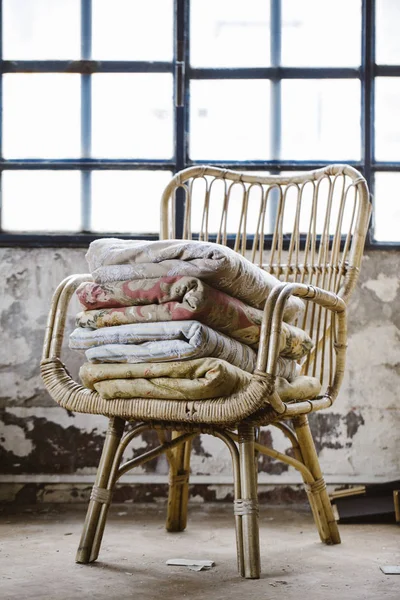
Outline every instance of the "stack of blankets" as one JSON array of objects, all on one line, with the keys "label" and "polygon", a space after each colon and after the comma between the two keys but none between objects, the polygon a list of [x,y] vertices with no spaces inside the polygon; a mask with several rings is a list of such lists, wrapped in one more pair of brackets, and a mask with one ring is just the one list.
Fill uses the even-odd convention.
[{"label": "stack of blankets", "polygon": [[[227,247],[207,242],[172,240],[150,242],[109,238],[96,240],[90,246],[86,256],[94,282],[83,282],[75,292],[83,309],[77,316],[76,328],[70,336],[70,347],[85,353],[87,361],[80,369],[80,378],[85,386],[96,391],[105,399],[145,397],[164,399],[200,400],[230,395],[246,386],[255,368],[264,304],[272,289],[279,283],[277,279]],[[292,296],[286,306],[280,341],[277,390],[283,400],[313,398],[320,392],[320,382],[316,378],[299,376],[300,363],[313,347],[312,340],[304,331],[292,325],[304,312],[304,302]]]}]

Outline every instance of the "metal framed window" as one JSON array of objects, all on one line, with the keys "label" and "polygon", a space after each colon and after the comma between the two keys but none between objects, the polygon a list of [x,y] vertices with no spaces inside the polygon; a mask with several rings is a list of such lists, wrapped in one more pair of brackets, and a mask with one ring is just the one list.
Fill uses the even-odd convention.
[{"label": "metal framed window", "polygon": [[[107,235],[157,238],[159,194],[173,172],[194,164],[215,164],[230,168],[275,173],[311,169],[333,162],[347,162],[364,172],[376,201],[369,241],[371,248],[400,246],[400,200],[394,196],[400,182],[400,128],[395,117],[400,96],[400,45],[395,25],[400,15],[400,4],[395,0],[335,0],[335,11],[327,10],[325,0],[248,0],[245,4],[219,0],[117,0],[0,0],[2,39],[0,51],[0,98],[2,117],[0,141],[0,171],[2,190],[0,237],[1,245],[85,245],[94,238]],[[177,210],[177,234],[182,228],[182,210]]]}]

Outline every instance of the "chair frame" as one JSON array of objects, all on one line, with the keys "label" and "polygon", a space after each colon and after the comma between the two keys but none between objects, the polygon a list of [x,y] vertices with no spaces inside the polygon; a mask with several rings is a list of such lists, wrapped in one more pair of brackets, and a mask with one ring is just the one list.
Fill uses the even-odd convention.
[{"label": "chair frame", "polygon": [[[168,531],[182,531],[186,528],[189,485],[191,442],[196,435],[207,432],[225,443],[231,454],[234,479],[234,509],[239,574],[247,578],[259,578],[260,570],[257,488],[257,455],[261,453],[290,465],[301,473],[314,518],[321,540],[328,544],[340,543],[340,538],[308,422],[308,413],[330,407],[337,397],[344,374],[347,339],[347,304],[357,281],[371,209],[366,181],[354,168],[344,165],[332,165],[301,175],[264,177],[211,167],[191,167],[175,175],[164,191],[161,202],[161,239],[175,237],[174,222],[177,189],[185,194],[184,239],[190,239],[191,184],[196,178],[205,180],[206,190],[200,239],[210,240],[207,228],[210,199],[208,180],[221,180],[225,186],[224,212],[228,210],[229,185],[240,184],[244,191],[240,225],[233,248],[245,255],[248,238],[246,227],[249,187],[256,185],[279,190],[278,214],[272,238],[271,260],[266,267],[263,262],[264,244],[263,224],[259,217],[259,229],[253,239],[252,260],[259,256],[259,264],[277,276],[292,279],[276,286],[265,304],[256,369],[246,390],[241,394],[210,401],[184,402],[135,398],[127,400],[104,400],[95,392],[84,388],[72,379],[60,357],[69,301],[80,283],[93,280],[90,275],[72,275],[61,282],[54,294],[48,320],[41,366],[43,380],[52,397],[63,407],[73,411],[109,416],[109,425],[76,559],[77,563],[90,563],[98,557],[113,490],[119,478],[129,470],[165,453],[169,464],[169,491],[166,527]],[[311,371],[319,353],[321,379],[328,373],[328,384],[323,395],[308,401],[283,402],[274,388],[278,355],[278,343],[286,303],[292,295],[302,298],[310,309],[308,318],[318,337],[314,356],[307,362],[304,373]],[[349,180],[355,194],[352,227],[343,241],[340,226],[333,237],[329,235],[329,221],[319,240],[316,235],[315,216],[320,182],[327,178],[331,183],[341,177]],[[305,242],[306,254],[320,260],[300,264],[300,239],[299,216],[302,190],[311,181],[314,186],[311,225]],[[288,243],[288,263],[283,263],[285,237],[282,233],[283,215],[279,212],[285,204],[285,192],[293,185],[297,189],[298,198],[295,221],[297,226]],[[293,457],[259,444],[258,429],[265,425],[275,426],[287,437],[293,447]],[[122,464],[123,452],[134,437],[150,429],[156,430],[159,446]],[[227,244],[226,217],[223,213],[216,242]],[[347,194],[343,188],[339,210],[342,220]],[[328,193],[328,211],[330,215],[334,187]],[[125,423],[134,421],[133,429],[124,434]],[[259,211],[265,215],[268,190]],[[328,367],[323,361],[329,354]],[[330,264],[322,263],[329,256]]]}]

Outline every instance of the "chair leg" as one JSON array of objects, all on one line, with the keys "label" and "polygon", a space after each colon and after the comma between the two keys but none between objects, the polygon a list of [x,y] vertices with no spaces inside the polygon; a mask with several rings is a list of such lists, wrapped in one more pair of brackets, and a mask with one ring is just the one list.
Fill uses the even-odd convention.
[{"label": "chair leg", "polygon": [[[170,461],[169,480],[169,491],[167,511],[166,529],[170,532],[179,532],[185,530],[187,523],[187,514],[189,490],[190,461],[191,449],[191,439],[176,448],[173,452],[172,460]],[[173,432],[172,437],[176,437],[181,434],[177,432]]]},{"label": "chair leg", "polygon": [[76,558],[76,563],[87,563],[95,561],[98,555],[99,551],[109,505],[111,501],[112,489],[110,486],[110,476],[113,477],[112,469],[114,458],[122,436],[125,424],[125,421],[120,418],[114,417],[110,419],[105,441],[88,508],[85,522]]},{"label": "chair leg", "polygon": [[260,577],[260,559],[259,536],[258,511],[257,474],[255,467],[255,449],[254,445],[255,437],[255,428],[247,425],[240,425],[238,429],[239,443],[240,469],[241,491],[241,499],[235,502],[235,514],[241,516],[243,541],[243,552],[244,574],[245,578],[256,579]]},{"label": "chair leg", "polygon": [[341,541],[337,524],[333,512],[330,500],[326,488],[309,425],[307,415],[302,415],[293,419],[293,423],[297,436],[302,456],[303,462],[311,472],[315,479],[315,483],[311,485],[307,484],[305,485],[310,504],[319,533],[322,541],[328,544],[339,544]]}]

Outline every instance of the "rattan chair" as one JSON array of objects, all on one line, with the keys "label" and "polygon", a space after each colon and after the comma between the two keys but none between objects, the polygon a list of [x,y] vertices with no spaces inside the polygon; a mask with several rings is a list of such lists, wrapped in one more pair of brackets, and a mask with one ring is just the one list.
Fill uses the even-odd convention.
[{"label": "rattan chair", "polygon": [[[347,306],[358,277],[371,207],[365,179],[354,168],[343,165],[333,165],[299,175],[261,176],[205,166],[191,167],[175,175],[163,193],[161,204],[161,239],[176,238],[174,212],[183,214],[183,238],[215,241],[220,244],[227,244],[282,280],[266,301],[256,369],[246,390],[228,397],[198,401],[133,399],[105,400],[96,392],[85,388],[71,378],[60,357],[69,301],[80,282],[92,280],[89,275],[73,275],[64,280],[55,292],[49,317],[41,367],[43,380],[52,397],[63,407],[71,411],[109,416],[109,425],[76,560],[80,563],[93,562],[98,555],[114,486],[120,477],[132,468],[165,453],[170,464],[169,491],[166,527],[168,531],[181,531],[186,528],[191,441],[199,432],[214,435],[228,446],[233,462],[234,486],[234,512],[239,573],[246,578],[259,578],[260,572],[257,490],[257,454],[261,453],[284,462],[300,471],[322,542],[330,544],[341,543],[308,423],[308,413],[331,407],[337,397],[344,373],[347,338]],[[309,332],[316,346],[302,366],[302,373],[319,377],[323,385],[323,394],[313,400],[282,402],[274,387],[278,350],[278,342],[285,302],[292,295],[302,298],[306,306],[304,317],[299,325]],[[133,438],[151,428],[156,430],[159,440],[159,446],[121,465],[122,454]],[[260,426],[274,426],[281,430],[293,446],[293,457],[262,445],[257,441]],[[136,424],[123,436],[126,421]]]}]

